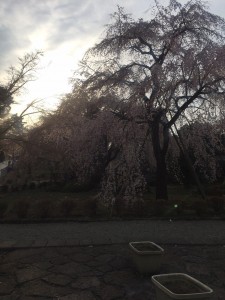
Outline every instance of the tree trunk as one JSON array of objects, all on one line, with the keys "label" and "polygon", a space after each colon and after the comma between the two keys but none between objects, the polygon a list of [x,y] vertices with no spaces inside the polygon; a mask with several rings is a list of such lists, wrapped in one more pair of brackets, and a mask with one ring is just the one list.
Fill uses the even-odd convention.
[{"label": "tree trunk", "polygon": [[192,164],[192,162],[190,158],[187,150],[184,144],[183,139],[176,126],[175,124],[175,128],[180,141],[180,144],[178,140],[178,139],[173,131],[172,129],[172,131],[173,135],[178,146],[181,152],[182,153],[183,153],[189,171],[197,186],[198,190],[201,195],[204,201],[206,199],[206,195],[203,186],[202,186],[197,174],[196,173],[194,168]]},{"label": "tree trunk", "polygon": [[161,154],[163,153],[158,153],[156,159],[156,169],[157,167],[156,174],[156,199],[163,199],[167,200],[168,199],[167,182],[167,172],[165,159],[165,155]]},{"label": "tree trunk", "polygon": [[[163,127],[163,134],[161,133],[160,135],[160,123],[162,115],[162,111],[155,116],[154,120],[151,124],[152,140],[154,154],[156,161],[156,199],[161,199],[168,200],[167,181],[166,156],[167,151],[169,142],[169,132],[167,128],[168,127]],[[160,137],[162,141],[162,147],[160,144]]]}]

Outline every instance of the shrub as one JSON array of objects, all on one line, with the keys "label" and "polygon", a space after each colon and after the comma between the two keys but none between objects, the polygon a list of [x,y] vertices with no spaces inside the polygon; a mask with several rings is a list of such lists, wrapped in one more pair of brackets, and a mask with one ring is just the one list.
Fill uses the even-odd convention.
[{"label": "shrub", "polygon": [[18,192],[19,189],[18,186],[14,185],[11,186],[11,191],[14,192]]},{"label": "shrub", "polygon": [[120,216],[126,213],[127,209],[127,208],[124,202],[122,197],[117,196],[115,199],[115,202],[111,204],[111,212],[110,212],[111,214],[114,213],[119,216]]},{"label": "shrub", "polygon": [[27,184],[25,183],[21,186],[21,190],[26,190],[27,188]]},{"label": "shrub", "polygon": [[85,210],[88,216],[96,216],[97,212],[98,204],[97,199],[92,199],[88,201],[87,202],[85,205]]},{"label": "shrub", "polygon": [[13,206],[13,210],[17,216],[17,217],[22,219],[27,217],[28,212],[30,205],[29,200],[25,199],[22,199],[15,201]]},{"label": "shrub", "polygon": [[214,185],[216,186],[211,186],[206,189],[207,195],[210,196],[222,196],[224,194],[224,190],[222,186],[220,186]]},{"label": "shrub", "polygon": [[31,189],[35,189],[36,188],[36,184],[34,182],[30,182],[28,185],[28,188]]},{"label": "shrub", "polygon": [[5,212],[8,206],[9,205],[5,202],[0,202],[0,218],[3,218]]},{"label": "shrub", "polygon": [[53,183],[49,183],[45,188],[46,191],[51,192],[64,192],[63,190],[63,186],[64,186],[62,182],[51,182]]},{"label": "shrub", "polygon": [[47,218],[51,216],[51,214],[52,204],[50,200],[42,200],[38,202],[36,206],[36,210],[35,212],[37,217],[40,218]]},{"label": "shrub", "polygon": [[208,200],[210,207],[212,207],[215,213],[222,213],[224,209],[224,197],[214,196],[215,197],[210,197]]},{"label": "shrub", "polygon": [[63,199],[61,203],[61,210],[63,214],[63,216],[67,216],[65,217],[72,215],[73,213],[73,211],[76,206],[76,204],[73,199],[71,199],[65,198],[67,199]]},{"label": "shrub", "polygon": [[158,200],[153,200],[152,203],[153,212],[154,216],[163,216],[165,214],[166,210],[166,202],[168,202],[164,199],[156,199]]},{"label": "shrub", "polygon": [[145,205],[144,201],[139,200],[135,202],[134,202],[132,207],[132,211],[135,216],[141,217],[146,216],[148,212],[146,207],[146,203]]},{"label": "shrub", "polygon": [[1,192],[6,193],[4,192],[8,192],[8,186],[9,185],[5,184],[1,186]]},{"label": "shrub", "polygon": [[169,203],[169,205],[164,206],[164,210],[162,210],[161,216],[170,217],[176,217],[182,215],[183,211],[180,205],[179,205],[175,203]]},{"label": "shrub", "polygon": [[195,199],[193,202],[192,207],[195,211],[197,215],[198,216],[202,216],[206,213],[207,207],[207,203],[204,201],[200,199]]}]

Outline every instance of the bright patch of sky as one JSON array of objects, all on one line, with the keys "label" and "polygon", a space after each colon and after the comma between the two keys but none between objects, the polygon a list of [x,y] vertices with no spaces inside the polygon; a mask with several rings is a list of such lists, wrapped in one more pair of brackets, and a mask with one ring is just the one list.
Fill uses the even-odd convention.
[{"label": "bright patch of sky", "polygon": [[[12,111],[16,112],[22,110],[25,105],[35,99],[43,99],[43,105],[47,108],[53,109],[57,107],[58,99],[64,94],[71,90],[69,79],[73,74],[76,69],[86,50],[100,40],[105,24],[110,23],[110,14],[117,10],[117,5],[124,7],[126,12],[133,14],[134,18],[146,18],[151,16],[151,9],[154,5],[154,0],[66,0],[0,0],[0,78],[2,82],[4,81],[5,71],[10,65],[16,65],[17,61],[17,57],[23,56],[25,53],[40,49],[44,51],[44,55],[41,60],[37,74],[37,80],[28,84],[26,92],[18,97],[17,101],[24,104],[15,106]],[[213,13],[225,17],[225,0],[208,0],[210,11]],[[161,4],[168,4],[168,0],[157,0]],[[181,4],[188,1],[180,0]]]}]

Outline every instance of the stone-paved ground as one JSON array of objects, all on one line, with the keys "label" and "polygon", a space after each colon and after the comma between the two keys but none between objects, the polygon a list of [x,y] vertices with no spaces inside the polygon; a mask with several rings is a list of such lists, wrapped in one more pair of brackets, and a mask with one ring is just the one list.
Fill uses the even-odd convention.
[{"label": "stone-paved ground", "polygon": [[[155,300],[155,292],[149,276],[142,276],[137,273],[131,262],[129,255],[129,249],[127,245],[106,245],[108,246],[80,247],[60,247],[10,250],[0,251],[0,300],[35,300],[56,299],[61,300],[126,299],[138,300],[147,299]],[[205,283],[215,290],[214,300],[225,300],[225,246],[181,246],[163,245],[166,252],[165,260],[160,273],[178,272],[187,273]]]}]

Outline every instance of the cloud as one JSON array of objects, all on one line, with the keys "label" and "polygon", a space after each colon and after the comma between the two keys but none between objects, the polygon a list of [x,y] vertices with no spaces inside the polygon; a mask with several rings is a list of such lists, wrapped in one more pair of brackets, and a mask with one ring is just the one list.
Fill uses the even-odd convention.
[{"label": "cloud", "polygon": [[35,31],[39,24],[43,24],[47,19],[48,12],[45,11],[43,5],[37,6],[35,9],[34,4],[32,7],[32,1],[23,0],[17,1],[11,0],[6,1],[0,1],[0,36],[1,40],[0,49],[0,74],[4,68],[15,62],[17,57],[22,55],[27,52],[32,48],[32,44],[30,38],[33,32]]},{"label": "cloud", "polygon": [[4,56],[6,53],[11,51],[14,47],[14,42],[13,44],[14,38],[13,34],[10,29],[4,26],[1,26],[0,29],[0,41],[1,39],[0,48],[0,54],[1,52],[0,60],[4,60]]},{"label": "cloud", "polygon": [[29,47],[29,40],[23,38],[25,37],[21,36],[18,36],[9,28],[3,25],[0,25],[0,41],[1,39],[0,48],[0,74],[2,70],[4,70],[9,67],[12,63],[9,58],[16,55],[17,49],[27,47]]},{"label": "cloud", "polygon": [[95,8],[92,1],[73,1],[71,4],[70,2],[66,5],[61,5],[53,8],[53,19],[52,21],[54,25],[51,29],[48,40],[49,46],[53,47],[58,45],[60,43],[82,39],[85,39],[86,36],[90,36],[94,34],[99,30],[92,23],[92,19]]},{"label": "cloud", "polygon": [[[126,11],[133,14],[136,17],[147,16],[151,13],[150,7],[155,4],[153,0],[95,0],[30,0],[9,0],[5,1],[0,1],[0,35],[1,39],[0,54],[0,69],[12,58],[12,64],[16,57],[26,52],[34,50],[34,48],[44,48],[45,51],[51,51],[65,44],[71,43],[72,47],[77,44],[87,43],[89,47],[88,40],[93,41],[93,36],[97,40],[104,29],[104,25],[110,22],[110,14],[116,10],[117,5],[124,6]],[[220,12],[224,0],[211,0],[214,10],[218,9],[217,4],[220,4]],[[169,0],[160,0],[159,3],[166,4]],[[183,3],[187,0],[181,0]]]},{"label": "cloud", "polygon": [[[151,17],[151,8],[154,4],[154,0],[48,0],[0,0],[0,76],[3,76],[3,72],[10,64],[15,65],[17,62],[17,57],[21,56],[36,49],[43,49],[45,53],[44,59],[42,63],[43,69],[42,75],[40,72],[40,82],[46,82],[45,91],[42,90],[44,96],[45,92],[53,95],[65,92],[67,88],[68,77],[72,76],[72,70],[76,69],[78,62],[82,57],[87,49],[100,40],[101,34],[104,30],[104,25],[110,23],[110,14],[117,10],[117,5],[121,6],[125,8],[125,12],[133,14],[134,18],[146,18]],[[219,14],[225,14],[225,4],[224,0],[209,0],[210,7],[210,11]],[[28,98],[43,96],[37,94],[41,89],[37,82],[37,86],[30,89],[33,89],[33,95],[29,94]],[[162,4],[168,4],[169,0],[158,0]],[[184,4],[188,0],[177,0]],[[50,60],[53,63],[49,66]]]}]

